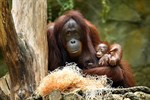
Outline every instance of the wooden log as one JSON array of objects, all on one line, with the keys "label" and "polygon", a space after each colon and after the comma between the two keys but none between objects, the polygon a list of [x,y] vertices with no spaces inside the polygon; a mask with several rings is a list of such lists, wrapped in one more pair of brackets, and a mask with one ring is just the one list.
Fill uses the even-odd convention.
[{"label": "wooden log", "polygon": [[[0,5],[0,26],[5,29],[0,29],[0,37],[2,48],[6,63],[7,63],[9,71],[11,83],[10,89],[11,93],[11,99],[14,100],[26,99],[27,97],[31,95],[38,85],[41,79],[46,75],[48,70],[47,65],[47,58],[48,52],[47,45],[46,24],[46,19],[47,14],[46,9],[47,7],[46,0],[13,0],[12,11],[12,16],[8,5],[8,4],[7,0],[1,0]],[[13,19],[12,17],[13,14]]]}]

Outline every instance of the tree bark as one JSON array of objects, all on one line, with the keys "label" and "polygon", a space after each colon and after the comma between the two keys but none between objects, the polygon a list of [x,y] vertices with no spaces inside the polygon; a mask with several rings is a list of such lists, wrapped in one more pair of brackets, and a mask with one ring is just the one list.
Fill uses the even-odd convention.
[{"label": "tree bark", "polygon": [[[24,99],[31,95],[38,85],[41,79],[46,75],[48,70],[47,65],[48,52],[47,45],[46,25],[47,7],[46,0],[13,0],[12,11],[12,15],[9,9],[7,0],[1,0],[0,5],[0,23],[3,28],[4,26],[4,30],[0,28],[0,33],[1,37],[0,38],[3,51],[6,62],[8,66],[10,76],[11,84],[10,88],[11,92],[11,99],[13,100]],[[13,20],[12,17],[13,14]]]}]

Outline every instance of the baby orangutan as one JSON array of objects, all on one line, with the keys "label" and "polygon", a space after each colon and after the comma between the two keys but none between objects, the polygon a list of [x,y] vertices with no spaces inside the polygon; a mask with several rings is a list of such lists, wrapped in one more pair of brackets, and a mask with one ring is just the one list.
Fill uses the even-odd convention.
[{"label": "baby orangutan", "polygon": [[97,46],[96,51],[96,55],[98,59],[99,57],[99,65],[106,65],[107,67],[108,63],[107,61],[108,61],[110,56],[111,56],[109,53],[109,45],[106,43],[101,43]]}]

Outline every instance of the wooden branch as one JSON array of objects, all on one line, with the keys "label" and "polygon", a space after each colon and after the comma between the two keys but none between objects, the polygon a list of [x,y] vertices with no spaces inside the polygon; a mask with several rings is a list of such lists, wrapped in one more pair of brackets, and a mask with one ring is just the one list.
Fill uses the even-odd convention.
[{"label": "wooden branch", "polygon": [[47,6],[45,0],[13,0],[13,6],[12,10],[13,18],[12,17],[8,4],[7,0],[1,0],[0,5],[0,25],[5,29],[0,29],[0,33],[1,37],[0,37],[5,60],[8,66],[11,82],[10,91],[11,89],[11,99],[16,100],[24,99],[31,95],[38,85],[41,79],[46,75],[48,70],[47,65],[47,59],[48,51],[47,47],[46,22],[46,10]]}]

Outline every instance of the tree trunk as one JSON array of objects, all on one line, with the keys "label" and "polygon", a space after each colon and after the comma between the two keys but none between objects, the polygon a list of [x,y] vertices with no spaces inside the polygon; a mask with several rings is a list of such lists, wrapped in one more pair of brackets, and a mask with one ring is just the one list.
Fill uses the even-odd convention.
[{"label": "tree trunk", "polygon": [[[3,28],[4,26],[4,30],[0,28],[0,32],[1,38],[0,36],[3,51],[5,59],[9,69],[9,71],[11,82],[11,99],[13,100],[24,99],[31,95],[38,85],[40,81],[46,74],[48,69],[47,66],[47,57],[48,53],[47,44],[46,25],[47,13],[46,15],[47,7],[46,0],[13,0],[12,10],[12,15],[9,9],[8,8],[8,4],[7,0],[1,0],[0,5],[0,23]],[[12,16],[13,15],[13,19],[12,21]]]}]

